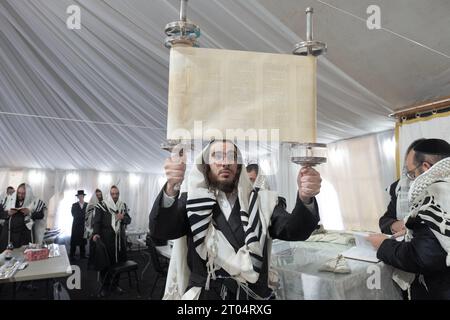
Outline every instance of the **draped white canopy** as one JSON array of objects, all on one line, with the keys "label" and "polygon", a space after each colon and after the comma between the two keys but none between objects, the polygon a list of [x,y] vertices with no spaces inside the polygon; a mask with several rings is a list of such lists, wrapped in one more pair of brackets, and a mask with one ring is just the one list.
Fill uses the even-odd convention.
[{"label": "draped white canopy", "polygon": [[[161,172],[161,164],[165,154],[158,147],[165,137],[169,51],[163,45],[165,24],[178,18],[178,0],[19,0],[2,0],[0,6],[0,166],[5,167],[76,169],[93,169],[106,171]],[[329,55],[320,58],[318,70],[318,136],[321,141],[327,142],[393,128],[393,122],[386,116],[395,108],[423,99],[448,94],[450,73],[450,41],[447,35],[450,20],[450,3],[446,1],[367,1],[334,1],[332,8],[326,1],[214,0],[190,0],[188,16],[202,28],[201,47],[289,53],[304,33],[304,10],[309,4],[315,7],[316,38],[329,44]],[[381,7],[383,30],[368,30],[359,17],[365,19],[367,5],[376,3]],[[81,7],[81,30],[70,30],[66,27],[67,7],[73,3]],[[388,31],[395,31],[429,47],[417,45]]]}]

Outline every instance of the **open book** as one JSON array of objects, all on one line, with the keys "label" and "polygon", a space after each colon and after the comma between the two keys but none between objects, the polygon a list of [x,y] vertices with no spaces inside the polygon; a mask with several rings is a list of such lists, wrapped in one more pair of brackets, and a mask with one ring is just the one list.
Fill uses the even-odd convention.
[{"label": "open book", "polygon": [[372,245],[366,238],[371,233],[361,232],[352,232],[355,238],[356,246],[353,247],[343,252],[342,251],[342,255],[347,258],[365,261],[371,262],[375,263],[381,261],[377,258],[376,249]]}]

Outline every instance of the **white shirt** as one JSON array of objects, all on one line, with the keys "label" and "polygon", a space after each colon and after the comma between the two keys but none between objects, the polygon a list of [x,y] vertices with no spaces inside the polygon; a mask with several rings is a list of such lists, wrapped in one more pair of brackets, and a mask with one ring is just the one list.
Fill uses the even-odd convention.
[{"label": "white shirt", "polygon": [[231,214],[232,209],[234,206],[236,202],[237,198],[237,193],[235,192],[231,193],[227,198],[227,196],[223,191],[219,191],[218,195],[216,199],[219,205],[219,206],[223,213],[227,221],[228,221]]}]

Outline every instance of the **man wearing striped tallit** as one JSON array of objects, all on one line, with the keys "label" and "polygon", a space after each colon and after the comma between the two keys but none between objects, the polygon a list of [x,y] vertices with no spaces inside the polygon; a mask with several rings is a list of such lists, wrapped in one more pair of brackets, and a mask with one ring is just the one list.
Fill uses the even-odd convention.
[{"label": "man wearing striped tallit", "polygon": [[275,238],[290,241],[306,240],[319,222],[318,207],[314,197],[320,192],[321,180],[320,175],[313,168],[303,168],[298,172],[297,183],[299,188],[295,207],[291,213],[286,211],[286,201],[273,191],[253,189],[244,167],[242,169],[242,157],[237,146],[228,140],[212,141],[197,158],[187,180],[187,192],[180,193],[177,187],[183,182],[186,168],[184,163],[171,158],[165,161],[165,170],[167,181],[154,203],[149,220],[150,234],[153,238],[164,240],[177,239],[174,244],[167,279],[164,299],[274,299],[273,278],[269,263],[271,247],[271,239]]},{"label": "man wearing striped tallit", "polygon": [[44,202],[38,198],[33,196],[32,188],[27,184],[23,183],[18,186],[17,191],[7,198],[1,215],[6,220],[0,238],[0,251],[4,250],[10,243],[16,248],[33,243],[42,244],[45,231],[45,223],[47,208]]},{"label": "man wearing striped tallit", "polygon": [[107,291],[112,280],[113,289],[119,293],[124,293],[118,284],[119,278],[112,279],[108,268],[120,262],[125,262],[127,258],[126,226],[130,224],[132,219],[129,214],[129,210],[125,202],[119,200],[120,192],[117,186],[113,185],[110,189],[110,197],[103,201],[99,201],[95,207],[95,213],[93,219],[93,234],[92,239],[95,243],[100,239],[106,249],[109,260],[109,265],[99,272],[104,284],[104,291],[99,294],[103,296],[110,294]]},{"label": "man wearing striped tallit", "polygon": [[450,299],[450,143],[440,139],[426,139],[415,146],[406,158],[407,176],[413,180],[408,196],[410,211],[404,219],[406,227],[404,241],[398,241],[381,234],[372,235],[368,238],[377,250],[377,255],[380,260],[395,267],[393,279],[403,290],[408,291],[409,299]]}]

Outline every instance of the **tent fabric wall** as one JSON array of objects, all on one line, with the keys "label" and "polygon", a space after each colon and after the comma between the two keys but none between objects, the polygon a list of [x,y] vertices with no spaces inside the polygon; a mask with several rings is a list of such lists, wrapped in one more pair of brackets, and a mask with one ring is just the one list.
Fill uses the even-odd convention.
[{"label": "tent fabric wall", "polygon": [[404,157],[407,147],[415,140],[421,138],[439,138],[450,142],[450,112],[427,116],[426,117],[418,118],[405,121],[399,124],[399,139],[398,143],[399,145],[399,167],[402,168],[404,164]]},{"label": "tent fabric wall", "polygon": [[[178,1],[116,0],[40,0],[26,1],[4,0],[0,5],[0,166],[7,167],[74,170],[94,170],[160,173],[165,153],[159,148],[166,135],[169,51],[163,46],[165,24],[177,19]],[[202,28],[201,46],[205,47],[280,53],[289,53],[293,45],[301,40],[300,36],[283,26],[282,21],[268,11],[257,1],[226,1],[200,0],[190,3],[189,14]],[[385,101],[349,77],[324,56],[319,59],[318,74],[318,141],[326,142],[392,128],[394,123],[385,116],[393,111]],[[81,30],[69,30],[66,25],[67,7],[75,4],[81,7]],[[217,30],[217,23],[221,23],[226,32]]]}]

